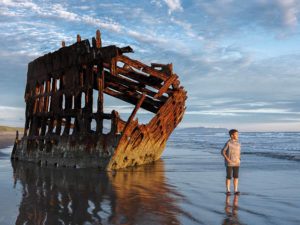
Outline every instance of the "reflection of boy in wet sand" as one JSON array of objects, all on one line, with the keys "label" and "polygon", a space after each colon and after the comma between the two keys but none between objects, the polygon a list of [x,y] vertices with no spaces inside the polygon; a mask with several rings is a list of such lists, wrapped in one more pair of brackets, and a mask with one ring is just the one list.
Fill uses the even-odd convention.
[{"label": "reflection of boy in wet sand", "polygon": [[230,194],[230,183],[232,175],[233,175],[233,179],[234,191],[235,194],[239,194],[238,187],[238,178],[240,162],[240,155],[241,147],[239,142],[238,141],[238,131],[234,129],[233,129],[229,131],[230,138],[226,143],[222,150],[222,155],[224,156],[225,160],[226,170],[227,174],[226,179],[226,188],[227,194]]},{"label": "reflection of boy in wet sand", "polygon": [[240,224],[238,217],[238,195],[235,195],[233,201],[233,203],[234,204],[230,205],[230,195],[227,195],[226,198],[225,205],[225,209],[226,217],[225,217],[223,222],[222,225],[231,225],[236,224],[234,225]]}]

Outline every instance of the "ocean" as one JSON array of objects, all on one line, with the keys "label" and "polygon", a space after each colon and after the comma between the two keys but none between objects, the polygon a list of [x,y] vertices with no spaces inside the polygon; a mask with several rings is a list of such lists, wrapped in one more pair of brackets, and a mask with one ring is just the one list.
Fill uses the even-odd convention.
[{"label": "ocean", "polygon": [[175,130],[169,140],[165,151],[160,160],[152,164],[110,173],[100,172],[94,169],[48,168],[39,167],[33,164],[20,162],[11,163],[9,156],[11,147],[0,150],[0,225],[27,224],[76,224],[80,225],[99,224],[253,224],[300,224],[300,133],[284,132],[241,132],[239,136],[242,148],[239,184],[240,195],[225,196],[225,168],[221,150],[228,138],[227,130],[221,129],[188,128]]}]

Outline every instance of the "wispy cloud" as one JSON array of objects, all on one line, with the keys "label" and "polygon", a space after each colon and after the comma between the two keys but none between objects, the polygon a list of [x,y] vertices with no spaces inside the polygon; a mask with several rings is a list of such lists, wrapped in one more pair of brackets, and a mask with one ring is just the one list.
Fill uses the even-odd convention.
[{"label": "wispy cloud", "polygon": [[164,1],[167,5],[169,9],[169,14],[170,14],[175,11],[183,11],[183,9],[181,5],[181,1],[179,0],[164,0]]},{"label": "wispy cloud", "polygon": [[[114,31],[119,32],[121,29],[120,25],[117,22],[111,21],[104,19],[95,18],[87,15],[83,15],[73,12],[69,10],[67,5],[57,4],[42,4],[41,6],[32,2],[22,1],[15,2],[9,1],[3,1],[2,4],[8,7],[14,7],[11,10],[25,9],[30,10],[29,13],[35,13],[39,16],[41,16],[47,18],[52,18],[61,19],[69,21],[87,23],[85,24],[95,25],[99,27],[104,29],[108,29]],[[28,11],[23,11],[24,14],[28,14]]]},{"label": "wispy cloud", "polygon": [[0,107],[0,120],[19,120],[24,118],[24,108],[17,107],[1,106]]},{"label": "wispy cloud", "polygon": [[284,115],[288,114],[295,115],[300,115],[300,112],[294,112],[287,110],[289,109],[271,108],[266,108],[248,109],[228,108],[226,109],[213,110],[193,111],[187,111],[186,114],[203,115],[209,115],[228,116],[234,116],[244,114],[254,114],[252,115],[259,114],[279,114]]},{"label": "wispy cloud", "polygon": [[293,0],[277,0],[280,7],[282,11],[283,16],[282,17],[283,23],[287,26],[291,27],[295,27],[298,23],[299,6],[299,2],[298,4],[297,1]]}]

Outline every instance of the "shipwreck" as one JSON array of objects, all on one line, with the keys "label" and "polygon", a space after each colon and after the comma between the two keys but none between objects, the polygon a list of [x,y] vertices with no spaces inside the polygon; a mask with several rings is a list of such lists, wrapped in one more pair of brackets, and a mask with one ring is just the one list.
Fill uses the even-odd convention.
[{"label": "shipwreck", "polygon": [[[159,159],[165,147],[169,136],[183,118],[187,93],[181,85],[177,75],[173,71],[172,64],[163,64],[151,63],[151,66],[130,58],[125,54],[133,52],[130,46],[120,48],[114,45],[102,47],[99,29],[90,46],[89,40],[82,40],[77,34],[77,42],[67,47],[63,41],[61,48],[38,58],[28,64],[27,82],[24,96],[26,104],[24,135],[19,140],[18,133],[11,156],[12,160],[35,162],[42,166],[71,167],[79,168],[94,167],[104,170],[112,170],[149,163]],[[104,108],[104,98],[105,94],[134,105],[133,109],[127,120],[123,120],[116,110],[106,114]],[[145,124],[140,124],[137,117],[137,112],[141,109],[146,110],[154,116]],[[104,120],[110,122],[110,130],[105,132]]]}]

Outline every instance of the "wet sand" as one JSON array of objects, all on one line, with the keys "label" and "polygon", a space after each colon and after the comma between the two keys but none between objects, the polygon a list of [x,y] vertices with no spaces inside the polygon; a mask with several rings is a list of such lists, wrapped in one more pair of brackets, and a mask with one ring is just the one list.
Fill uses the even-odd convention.
[{"label": "wet sand", "polygon": [[15,137],[16,137],[16,132],[6,132],[0,131],[0,149],[5,148],[9,146],[13,145]]},{"label": "wet sand", "polygon": [[260,158],[250,155],[243,159],[240,174],[240,196],[225,196],[225,170],[222,159],[219,154],[214,154],[208,149],[197,146],[193,149],[177,148],[171,141],[161,159],[153,164],[111,173],[106,173],[90,169],[44,168],[28,163],[19,162],[11,164],[9,158],[10,148],[0,149],[3,155],[0,159],[0,182],[1,186],[0,199],[0,225],[25,224],[152,224],[294,224],[300,224],[300,190],[300,166],[299,162],[260,157]]}]

